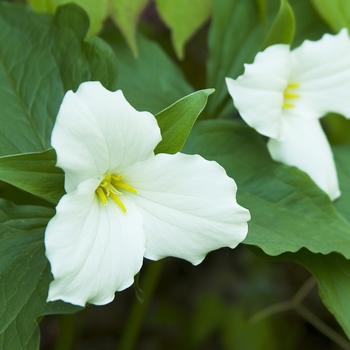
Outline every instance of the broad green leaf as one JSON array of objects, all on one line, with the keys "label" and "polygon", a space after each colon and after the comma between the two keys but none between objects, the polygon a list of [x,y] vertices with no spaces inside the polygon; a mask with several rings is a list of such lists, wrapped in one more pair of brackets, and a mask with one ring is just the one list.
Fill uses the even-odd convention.
[{"label": "broad green leaf", "polygon": [[267,35],[263,44],[262,49],[264,49],[271,45],[276,44],[291,44],[293,40],[295,29],[295,23],[294,14],[292,9],[288,1],[289,0],[280,0],[280,6],[279,11]]},{"label": "broad green leaf", "polygon": [[136,32],[137,22],[143,10],[149,1],[150,0],[111,0],[110,7],[109,11],[112,18],[120,29],[124,36],[128,44],[134,55],[134,56],[138,56],[138,49],[136,39]]},{"label": "broad green leaf", "polygon": [[343,27],[350,29],[350,2],[347,0],[331,0],[333,1],[325,0],[311,0],[311,2],[315,8],[328,25],[336,32],[340,31]]},{"label": "broad green leaf", "polygon": [[207,112],[211,117],[223,116],[227,116],[235,112],[231,98],[228,94],[225,82],[225,77],[237,78],[244,70],[244,63],[251,63],[263,43],[265,30],[259,19],[257,7],[254,0],[214,0],[213,5],[213,15],[209,35],[209,54],[207,66],[207,86],[215,88],[216,92],[208,104]]},{"label": "broad green leaf", "polygon": [[210,17],[212,10],[212,0],[155,0],[158,12],[163,20],[169,27],[171,29],[172,41],[177,56],[181,59],[184,57],[184,45],[190,38]]},{"label": "broad green leaf", "polygon": [[350,222],[350,144],[344,144],[344,145],[333,146],[333,152],[336,164],[338,177],[340,186],[341,194],[340,198],[335,201],[335,205],[338,211],[342,214],[344,218]]},{"label": "broad green leaf", "polygon": [[214,89],[208,89],[195,92],[179,100],[167,108],[156,115],[157,121],[162,133],[162,141],[157,146],[154,153],[168,153],[172,154],[181,150],[198,116],[204,108],[207,102],[208,96],[214,92]]},{"label": "broad green leaf", "polygon": [[54,13],[58,7],[68,3],[74,3],[80,6],[85,10],[89,17],[90,23],[89,29],[87,33],[87,37],[97,34],[101,29],[104,21],[107,16],[109,4],[110,0],[99,0],[98,2],[89,0],[90,1],[82,0],[28,0],[29,4],[33,7],[33,9],[39,12],[45,12]]},{"label": "broad green leaf", "polygon": [[43,152],[0,157],[0,180],[8,183],[21,189],[47,200],[48,201],[57,204],[59,200],[64,194],[64,172],[59,168],[55,167],[56,161],[56,155],[54,150],[50,148],[50,150]]},{"label": "broad green leaf", "polygon": [[116,90],[116,76],[115,57],[109,46],[100,39],[94,38],[84,42],[85,33],[88,27],[88,20],[84,12],[75,5],[68,5],[60,8],[55,16],[36,13],[26,6],[4,2],[0,2],[0,103],[2,107],[0,111],[0,156],[30,152],[42,151],[49,148],[51,131],[61,102],[66,91],[70,89],[75,90],[81,82],[91,80],[100,80],[104,86],[112,90]]},{"label": "broad green leaf", "polygon": [[49,283],[52,279],[48,262],[44,254],[43,234],[48,220],[54,215],[54,211],[45,207],[23,206],[16,206],[9,202],[0,199],[0,319],[0,348],[5,349],[12,349],[31,350],[39,348],[39,332],[36,319],[41,315],[61,313],[71,313],[82,309],[62,302],[54,302],[46,303]]},{"label": "broad green leaf", "polygon": [[130,103],[138,110],[146,110],[152,113],[157,113],[181,98],[193,92],[193,88],[187,83],[181,71],[168,57],[157,44],[141,36],[138,37],[139,51],[139,57],[136,59],[132,54],[129,48],[120,34],[114,27],[102,33],[102,37],[111,45],[115,52],[117,58],[116,63],[118,70],[118,88],[123,90],[125,96]]},{"label": "broad green leaf", "polygon": [[304,247],[313,252],[327,254],[331,252],[339,252],[349,259],[350,255],[350,225],[336,210],[326,194],[319,189],[307,175],[296,168],[273,162],[261,137],[254,130],[235,122],[215,120],[200,122],[195,125],[183,149],[185,153],[200,153],[205,159],[215,160],[225,168],[229,176],[237,182],[238,190],[237,198],[239,203],[250,210],[252,219],[249,223],[248,235],[244,243],[258,246],[269,255],[278,255],[285,252],[295,252]]}]

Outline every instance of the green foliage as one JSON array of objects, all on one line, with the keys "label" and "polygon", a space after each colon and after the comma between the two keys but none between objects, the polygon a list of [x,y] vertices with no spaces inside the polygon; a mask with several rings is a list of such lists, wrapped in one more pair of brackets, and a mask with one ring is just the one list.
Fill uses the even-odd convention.
[{"label": "green foliage", "polygon": [[99,39],[83,41],[88,25],[88,20],[84,12],[74,5],[60,8],[56,16],[36,14],[27,7],[0,2],[0,44],[1,48],[0,55],[1,64],[0,69],[1,88],[0,93],[0,102],[2,106],[0,113],[1,134],[0,145],[0,156],[21,153],[42,151],[50,147],[50,134],[61,102],[65,92],[70,89],[76,89],[81,82],[88,80],[100,80],[107,88],[114,89],[116,84],[116,72],[113,53],[109,47]]},{"label": "green foliage", "polygon": [[336,32],[345,27],[346,28],[350,29],[350,5],[349,1],[345,0],[334,0],[330,1],[324,0],[311,0],[311,2],[315,8],[328,25]]},{"label": "green foliage", "polygon": [[16,206],[4,200],[0,200],[0,307],[1,322],[0,329],[0,345],[2,349],[16,349],[31,350],[39,348],[39,333],[36,319],[41,315],[59,313],[75,312],[81,309],[75,306],[61,302],[46,303],[48,286],[52,278],[48,262],[44,255],[43,236],[44,230],[49,219],[53,216],[54,212],[46,208],[30,206]]},{"label": "green foliage", "polygon": [[251,63],[259,50],[264,40],[264,28],[259,19],[259,14],[254,0],[215,0],[213,3],[213,15],[209,35],[209,55],[207,63],[207,86],[212,87],[216,89],[216,93],[208,104],[208,114],[213,117],[230,115],[235,111],[231,99],[229,98],[225,82],[225,77],[237,78],[243,71],[243,67],[244,63]]},{"label": "green foliage", "polygon": [[154,153],[175,153],[181,150],[198,116],[203,110],[207,102],[208,96],[215,91],[212,89],[208,89],[195,92],[181,99],[156,115],[156,117],[159,126],[162,132],[162,141],[157,146]]},{"label": "green foliage", "polygon": [[56,161],[56,155],[54,150],[50,148],[50,150],[42,152],[0,157],[0,180],[4,181],[10,184],[46,200],[55,204],[57,204],[59,200],[64,194],[64,176],[63,171],[59,168],[55,167]]},{"label": "green foliage", "polygon": [[127,0],[110,0],[110,14],[112,18],[118,26],[123,34],[125,39],[134,55],[134,56],[138,56],[138,49],[136,39],[136,32],[137,22],[142,11],[145,7],[149,0],[135,0],[131,1]]},{"label": "green foliage", "polygon": [[98,0],[98,7],[94,1],[78,0],[28,0],[29,4],[38,12],[45,12],[54,13],[58,7],[64,5],[68,3],[74,3],[78,5],[84,9],[89,17],[90,23],[88,31],[86,35],[89,37],[98,33],[101,29],[108,12],[108,8],[110,0]]},{"label": "green foliage", "polygon": [[155,0],[158,12],[164,21],[169,27],[172,33],[172,41],[176,54],[180,59],[184,57],[184,46],[197,29],[201,27],[210,17],[212,10],[212,0],[194,0],[190,1],[186,0]]},{"label": "green foliage", "polygon": [[278,13],[266,37],[262,47],[264,49],[269,46],[275,44],[291,44],[293,40],[294,36],[295,26],[295,20],[293,11],[288,1],[289,0],[280,0],[280,8]]},{"label": "green foliage", "polygon": [[117,87],[122,90],[128,101],[138,110],[146,110],[155,114],[167,107],[184,96],[189,94],[194,91],[186,81],[182,72],[169,58],[157,44],[140,35],[138,38],[139,48],[139,57],[135,58],[130,51],[123,38],[113,27],[102,33],[102,37],[110,44],[114,51],[117,58],[116,65],[118,69],[118,82]]}]

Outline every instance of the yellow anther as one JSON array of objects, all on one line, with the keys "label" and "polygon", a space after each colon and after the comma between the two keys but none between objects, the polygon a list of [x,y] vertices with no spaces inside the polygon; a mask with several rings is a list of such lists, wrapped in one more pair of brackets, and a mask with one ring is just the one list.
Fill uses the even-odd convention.
[{"label": "yellow anther", "polygon": [[132,193],[137,194],[138,192],[136,189],[129,185],[123,182],[121,182],[122,177],[123,176],[119,175],[118,176],[112,175],[112,181],[111,181],[113,185],[114,186],[119,188],[124,189]]},{"label": "yellow anther", "polygon": [[285,92],[284,94],[284,98],[287,99],[298,98],[301,96],[298,94],[289,93]]},{"label": "yellow anther", "polygon": [[289,83],[287,86],[286,90],[289,89],[294,89],[299,87],[299,84],[297,83]]},{"label": "yellow anther", "polygon": [[121,209],[125,214],[126,208],[118,196],[124,194],[117,189],[117,188],[126,190],[132,193],[137,194],[137,190],[131,186],[121,181],[122,179],[122,175],[117,175],[107,174],[101,182],[95,192],[97,196],[101,200],[104,205],[107,205],[107,197],[110,197]]},{"label": "yellow anther", "polygon": [[298,94],[289,92],[288,90],[293,89],[295,89],[299,87],[299,84],[297,83],[289,83],[286,88],[283,94],[284,100],[283,105],[282,103],[282,108],[291,108],[295,107],[295,104],[284,101],[286,100],[299,98],[301,96]]}]

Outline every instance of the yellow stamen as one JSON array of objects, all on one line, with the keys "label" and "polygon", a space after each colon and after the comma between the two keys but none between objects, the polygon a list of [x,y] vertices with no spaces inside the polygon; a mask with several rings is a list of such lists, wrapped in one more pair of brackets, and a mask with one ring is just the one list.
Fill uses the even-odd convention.
[{"label": "yellow stamen", "polygon": [[101,187],[99,187],[96,189],[97,195],[102,201],[104,205],[105,204],[106,206],[107,202],[107,198],[104,192]]},{"label": "yellow stamen", "polygon": [[297,83],[290,83],[288,84],[286,89],[294,89],[299,87],[299,84]]},{"label": "yellow stamen", "polygon": [[110,193],[110,196],[114,201],[118,206],[119,204],[119,206],[124,213],[126,213],[126,209],[124,205],[118,196],[113,193]]},{"label": "yellow stamen", "polygon": [[107,205],[107,197],[110,197],[121,209],[126,214],[126,208],[118,196],[124,194],[117,189],[117,188],[126,190],[132,193],[137,194],[138,192],[135,188],[121,181],[122,179],[122,175],[107,174],[101,182],[95,192],[97,196],[101,200],[104,205]]},{"label": "yellow stamen", "polygon": [[284,94],[283,94],[285,99],[299,98],[301,96],[298,94],[296,94],[284,92]]},{"label": "yellow stamen", "polygon": [[282,108],[291,108],[295,107],[295,105],[294,103],[286,102],[286,100],[299,98],[301,96],[298,94],[289,92],[288,90],[293,89],[295,89],[299,87],[299,84],[297,83],[289,83],[286,88],[283,94],[284,100],[283,105],[282,103]]},{"label": "yellow stamen", "polygon": [[139,192],[136,189],[129,185],[123,182],[121,182],[122,177],[121,175],[117,176],[112,175],[112,181],[111,181],[114,186],[119,188],[124,189],[132,193],[136,194]]}]

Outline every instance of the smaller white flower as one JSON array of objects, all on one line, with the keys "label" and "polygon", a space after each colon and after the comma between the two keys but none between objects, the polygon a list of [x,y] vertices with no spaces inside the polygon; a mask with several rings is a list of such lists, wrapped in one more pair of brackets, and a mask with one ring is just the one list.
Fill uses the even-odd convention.
[{"label": "smaller white flower", "polygon": [[87,82],[80,85],[76,93],[68,91],[61,105],[52,134],[52,144],[57,154],[57,165],[64,170],[66,193],[56,207],[56,215],[50,220],[45,233],[46,255],[50,263],[54,279],[50,284],[48,301],[60,299],[83,307],[87,302],[95,304],[105,304],[113,300],[115,291],[123,290],[131,285],[135,274],[140,270],[144,256],[155,261],[167,256],[183,258],[195,264],[200,263],[209,251],[226,246],[233,248],[243,241],[247,233],[247,222],[250,218],[249,212],[237,204],[235,197],[237,188],[235,183],[216,162],[208,161],[197,155],[173,154],[154,154],[153,150],[161,140],[160,130],[153,115],[147,112],[137,112],[126,100],[121,91],[110,92],[97,82]]},{"label": "smaller white flower", "polygon": [[328,112],[335,112],[350,118],[350,42],[347,30],[344,29],[336,35],[325,34],[319,41],[306,41],[299,47],[291,51],[289,45],[282,44],[272,45],[264,51],[257,54],[253,64],[246,64],[244,74],[235,80],[226,77],[227,87],[242,118],[260,133],[271,138],[268,144],[268,148],[273,159],[299,168],[309,174],[318,186],[327,193],[332,200],[336,199],[340,194],[333,156],[328,142],[318,120]]}]

